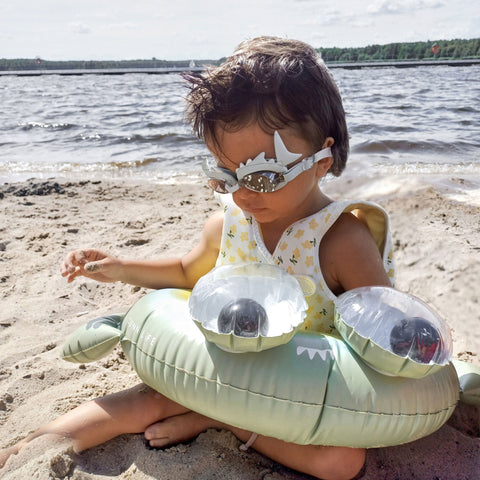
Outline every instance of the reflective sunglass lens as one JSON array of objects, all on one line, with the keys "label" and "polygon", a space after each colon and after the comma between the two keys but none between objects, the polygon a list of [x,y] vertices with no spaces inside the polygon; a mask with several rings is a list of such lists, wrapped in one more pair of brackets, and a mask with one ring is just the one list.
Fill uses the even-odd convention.
[{"label": "reflective sunglass lens", "polygon": [[209,178],[207,183],[209,187],[218,193],[224,194],[228,193],[226,186],[226,182],[221,180]]},{"label": "reflective sunglass lens", "polygon": [[283,177],[275,172],[260,172],[256,173],[248,174],[239,181],[240,185],[245,187],[251,190],[262,193],[267,193],[272,192],[278,189],[278,185]]}]

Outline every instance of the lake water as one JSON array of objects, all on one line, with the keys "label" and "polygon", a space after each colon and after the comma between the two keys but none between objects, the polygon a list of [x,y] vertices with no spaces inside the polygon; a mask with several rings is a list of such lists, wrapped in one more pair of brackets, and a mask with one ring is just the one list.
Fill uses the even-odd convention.
[{"label": "lake water", "polygon": [[[208,153],[203,144],[191,134],[190,128],[183,122],[185,88],[179,75],[128,74],[117,76],[98,75],[17,77],[0,75],[0,100],[2,107],[2,120],[0,124],[0,182],[11,182],[33,178],[64,177],[72,179],[81,177],[149,179],[160,182],[183,181],[199,177],[202,158]],[[344,100],[351,139],[350,169],[374,174],[377,169],[390,173],[401,172],[480,174],[480,66],[460,67],[435,66],[411,68],[367,68],[355,70],[337,69],[332,70]]]}]

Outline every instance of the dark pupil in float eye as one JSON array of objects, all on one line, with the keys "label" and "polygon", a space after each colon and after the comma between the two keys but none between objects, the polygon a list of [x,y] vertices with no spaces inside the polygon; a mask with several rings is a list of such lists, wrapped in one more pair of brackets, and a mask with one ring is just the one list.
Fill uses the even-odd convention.
[{"label": "dark pupil in float eye", "polygon": [[245,337],[254,337],[258,336],[259,332],[263,334],[267,326],[267,315],[265,309],[257,302],[251,299],[245,298],[240,298],[227,303],[221,310],[218,317],[218,329],[220,333],[230,333],[233,331],[235,335]]},{"label": "dark pupil in float eye", "polygon": [[429,322],[422,318],[416,317],[401,319],[393,328],[391,332],[390,341],[392,352],[400,356],[405,357],[408,355],[411,359],[420,363],[429,363],[440,348],[440,336],[436,328]]}]

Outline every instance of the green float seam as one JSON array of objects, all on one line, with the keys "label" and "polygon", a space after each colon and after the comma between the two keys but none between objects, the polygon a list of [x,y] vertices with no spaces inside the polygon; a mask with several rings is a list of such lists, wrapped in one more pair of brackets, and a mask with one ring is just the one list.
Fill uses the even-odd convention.
[{"label": "green float seam", "polygon": [[306,402],[287,399],[265,394],[218,381],[217,379],[212,379],[199,375],[192,371],[187,371],[186,369],[179,367],[164,360],[161,360],[146,352],[140,347],[129,340],[129,342],[145,355],[150,358],[162,364],[179,372],[216,385],[234,390],[251,394],[263,398],[284,402],[289,404],[309,407],[314,408],[328,408],[348,412],[380,416],[403,417],[433,416],[442,414],[449,411],[452,408],[456,406],[457,402],[434,412],[420,413],[392,413],[365,411],[347,408],[345,407],[326,404],[315,404]]}]

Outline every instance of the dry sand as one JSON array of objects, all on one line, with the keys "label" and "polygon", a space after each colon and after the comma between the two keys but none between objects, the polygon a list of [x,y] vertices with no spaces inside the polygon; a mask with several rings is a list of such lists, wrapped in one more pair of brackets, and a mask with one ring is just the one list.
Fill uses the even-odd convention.
[{"label": "dry sand", "polygon": [[[124,311],[147,291],[120,284],[99,284],[82,278],[69,286],[59,273],[60,262],[69,250],[81,247],[97,247],[119,255],[140,258],[184,254],[198,239],[204,221],[217,207],[209,190],[201,185],[161,185],[121,182],[78,181],[71,183],[47,181],[0,186],[0,195],[0,296],[2,300],[0,317],[0,447],[11,445],[43,423],[85,401],[138,383],[137,377],[118,349],[105,359],[92,364],[79,366],[61,361],[59,354],[63,341],[76,328],[90,319],[108,313]],[[456,185],[468,190],[468,179],[436,179],[436,183],[414,176],[353,181],[347,178],[326,185],[325,190],[335,198],[359,198],[379,201],[391,214],[397,269],[397,287],[421,297],[440,312],[452,328],[455,357],[480,364],[479,308],[480,248],[480,206],[478,191],[472,187],[468,195],[459,195]],[[18,455],[11,457],[0,474],[5,480],[47,479],[52,478],[83,480],[89,479],[180,480],[194,479],[269,480],[310,478],[287,469],[252,451],[245,453],[238,451],[239,442],[230,433],[210,430],[191,442],[160,451],[146,449],[141,435],[123,436],[76,456],[67,446],[38,440]],[[431,436],[402,446],[368,451],[364,479],[480,480],[480,413],[478,408],[460,404],[447,424]]]}]

